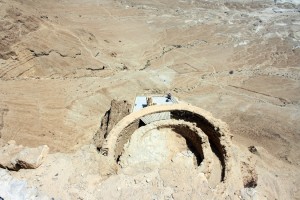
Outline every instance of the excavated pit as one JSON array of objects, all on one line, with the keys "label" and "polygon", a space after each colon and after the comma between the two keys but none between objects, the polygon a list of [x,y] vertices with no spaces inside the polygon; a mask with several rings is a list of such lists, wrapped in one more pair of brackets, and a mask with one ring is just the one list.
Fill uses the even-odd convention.
[{"label": "excavated pit", "polygon": [[167,168],[179,159],[188,165],[190,170],[195,170],[199,173],[203,173],[206,177],[210,186],[214,188],[221,180],[221,165],[219,161],[214,160],[215,157],[218,160],[211,150],[207,135],[193,123],[187,122],[183,120],[177,120],[172,119],[168,120],[162,120],[153,122],[137,129],[132,135],[127,143],[123,147],[123,151],[118,157],[119,170],[124,172],[124,170],[127,172],[134,169],[140,173],[141,171],[146,173],[152,170],[158,170],[162,168]]},{"label": "excavated pit", "polygon": [[[201,164],[204,159],[204,154],[202,146],[202,144],[207,143],[208,143],[208,139],[206,138],[204,134],[200,133],[201,130],[196,128],[193,124],[179,120],[181,121],[175,120],[163,120],[159,122],[155,122],[142,128],[136,130],[133,134],[137,131],[141,130],[145,132],[155,129],[159,130],[168,129],[172,130],[173,133],[176,133],[180,135],[185,139],[187,148],[195,155],[196,160],[195,164],[198,166]],[[125,149],[124,148],[124,144],[122,143],[118,143],[118,148],[116,149],[122,149],[122,151],[116,152],[117,160],[117,162],[122,155]]]},{"label": "excavated pit", "polygon": [[[209,178],[210,174],[214,174],[214,179],[220,180],[219,182],[224,180],[225,170],[225,165],[223,160],[224,156],[221,156],[219,150],[215,145],[221,145],[219,140],[215,136],[214,140],[211,139],[212,135],[216,134],[220,136],[220,134],[216,133],[211,133],[207,134],[208,131],[216,130],[213,128],[207,128],[210,124],[198,115],[191,118],[186,118],[183,120],[177,117],[177,119],[165,120],[154,122],[149,125],[140,126],[138,125],[144,124],[137,120],[132,123],[125,128],[120,134],[117,140],[116,148],[115,153],[115,159],[118,164],[121,157],[125,150],[124,145],[129,142],[132,135],[137,131],[141,129],[145,129],[149,126],[153,129],[172,129],[176,133],[181,135],[186,141],[187,146],[189,150],[193,153],[196,159],[195,165],[199,166],[205,158],[203,151],[203,146],[206,145],[206,151],[210,152],[206,154],[206,158],[212,162],[211,159],[214,158],[215,166],[213,167],[215,170],[221,172],[209,172],[209,167],[213,168],[204,162],[203,166],[206,166],[201,169],[201,171],[208,173],[207,178]],[[191,123],[186,120],[190,120],[194,123]],[[204,133],[203,129],[206,131]],[[215,144],[215,140],[217,143]]]}]

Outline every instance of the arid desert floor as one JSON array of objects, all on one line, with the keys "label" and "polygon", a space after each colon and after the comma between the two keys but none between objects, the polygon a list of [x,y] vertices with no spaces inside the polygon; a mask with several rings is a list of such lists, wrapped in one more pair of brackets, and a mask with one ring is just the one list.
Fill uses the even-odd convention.
[{"label": "arid desert floor", "polygon": [[[151,1],[139,0],[0,0],[0,146],[4,147],[13,140],[18,145],[33,148],[43,145],[49,146],[49,153],[42,164],[36,169],[9,170],[0,168],[0,190],[0,197],[7,199],[194,199],[279,199],[300,199],[300,8],[300,2],[294,1],[274,1],[156,0]],[[232,159],[241,165],[241,172],[237,172],[236,179],[243,176],[244,164],[251,175],[255,174],[255,185],[236,191],[228,184],[222,194],[216,193],[219,182],[213,178],[209,181],[195,169],[194,156],[183,138],[170,130],[159,129],[136,131],[124,147],[126,151],[120,159],[118,173],[109,175],[103,173],[107,163],[104,157],[97,149],[93,140],[105,113],[110,107],[113,99],[126,101],[133,105],[136,95],[161,94],[171,93],[182,102],[201,108],[227,124],[230,131]],[[220,176],[220,169],[215,166],[213,176]]]}]

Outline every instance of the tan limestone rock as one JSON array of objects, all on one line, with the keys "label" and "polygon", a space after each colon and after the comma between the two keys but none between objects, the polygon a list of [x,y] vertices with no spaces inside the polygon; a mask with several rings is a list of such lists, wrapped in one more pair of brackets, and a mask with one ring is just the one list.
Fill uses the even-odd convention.
[{"label": "tan limestone rock", "polygon": [[30,169],[34,169],[40,166],[47,155],[49,151],[49,147],[46,145],[40,146],[36,148],[23,147],[22,145],[18,145],[12,140],[7,143],[7,144],[0,148],[0,167],[5,168],[12,170],[17,170],[21,168]]}]

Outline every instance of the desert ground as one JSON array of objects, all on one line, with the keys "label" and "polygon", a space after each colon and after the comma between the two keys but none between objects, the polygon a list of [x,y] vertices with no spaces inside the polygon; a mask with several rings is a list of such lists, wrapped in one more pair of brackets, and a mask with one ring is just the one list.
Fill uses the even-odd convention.
[{"label": "desert ground", "polygon": [[[49,153],[39,168],[14,170],[0,169],[0,186],[0,197],[6,199],[216,199],[225,199],[213,192],[217,184],[214,180],[207,185],[205,178],[195,170],[193,155],[182,138],[168,130],[137,131],[125,146],[126,152],[121,158],[118,173],[108,176],[103,173],[106,163],[96,147],[93,139],[100,126],[101,120],[113,100],[125,100],[132,104],[137,95],[170,93],[183,102],[202,108],[227,124],[230,130],[234,160],[239,163],[247,163],[257,178],[255,186],[232,192],[228,185],[226,199],[300,199],[300,1],[265,1],[167,0],[139,1],[133,0],[0,0],[0,145],[4,146],[14,140],[16,144],[32,148],[47,144]],[[248,151],[251,145],[256,151]]]}]

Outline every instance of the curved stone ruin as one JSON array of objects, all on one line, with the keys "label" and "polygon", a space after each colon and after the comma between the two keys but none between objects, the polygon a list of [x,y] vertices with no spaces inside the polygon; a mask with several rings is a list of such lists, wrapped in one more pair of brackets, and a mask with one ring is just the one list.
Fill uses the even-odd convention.
[{"label": "curved stone ruin", "polygon": [[[180,135],[186,140],[186,144],[196,157],[194,164],[198,174],[203,174],[207,180],[210,187],[214,188],[214,192],[219,195],[233,193],[240,190],[245,187],[254,186],[249,181],[255,182],[257,179],[251,179],[243,180],[244,175],[242,173],[239,161],[235,157],[233,152],[231,140],[232,136],[230,132],[227,124],[220,120],[215,118],[208,112],[198,107],[182,103],[167,105],[155,105],[147,107],[139,111],[131,113],[119,121],[105,136],[102,144],[99,148],[101,153],[107,158],[109,168],[107,174],[117,173],[126,162],[122,157],[126,152],[124,145],[130,141],[132,135],[141,132],[146,133],[152,130],[169,129],[175,133]],[[141,118],[158,113],[164,113],[170,112],[171,119],[154,121],[148,124],[143,123]]]}]

